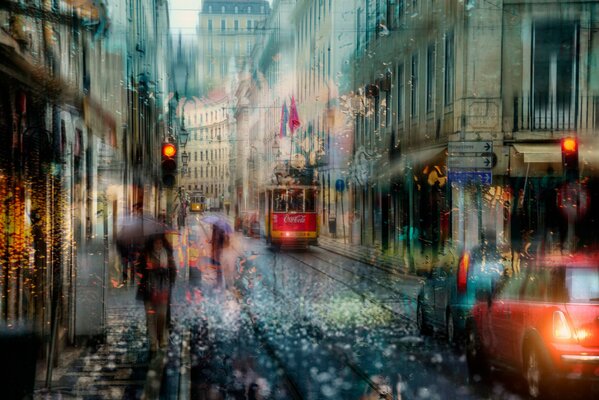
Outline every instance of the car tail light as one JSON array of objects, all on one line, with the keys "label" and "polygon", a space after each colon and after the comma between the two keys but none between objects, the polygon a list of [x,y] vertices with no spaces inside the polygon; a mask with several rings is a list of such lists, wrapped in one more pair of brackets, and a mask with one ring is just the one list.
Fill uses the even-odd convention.
[{"label": "car tail light", "polygon": [[468,268],[469,270],[470,258],[469,253],[465,252],[458,265],[457,278],[457,289],[458,293],[464,293],[467,288]]},{"label": "car tail light", "polygon": [[574,336],[573,332],[563,312],[559,311],[554,311],[553,316],[553,336],[557,339],[572,339]]}]

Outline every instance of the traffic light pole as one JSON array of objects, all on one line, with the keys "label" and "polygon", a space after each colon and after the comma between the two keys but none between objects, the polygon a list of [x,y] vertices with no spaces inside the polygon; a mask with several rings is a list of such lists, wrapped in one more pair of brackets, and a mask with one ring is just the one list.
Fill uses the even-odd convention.
[{"label": "traffic light pole", "polygon": [[166,200],[166,221],[169,225],[173,225],[173,212],[174,196],[173,189],[169,187],[164,188]]}]

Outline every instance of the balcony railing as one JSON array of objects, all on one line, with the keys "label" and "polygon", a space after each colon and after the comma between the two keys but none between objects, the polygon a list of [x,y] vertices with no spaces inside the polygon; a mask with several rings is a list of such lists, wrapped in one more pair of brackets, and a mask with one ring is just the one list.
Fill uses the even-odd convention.
[{"label": "balcony railing", "polygon": [[590,134],[599,133],[599,96],[586,96],[561,98],[543,97],[515,97],[513,104],[513,131],[571,131],[586,132]]}]

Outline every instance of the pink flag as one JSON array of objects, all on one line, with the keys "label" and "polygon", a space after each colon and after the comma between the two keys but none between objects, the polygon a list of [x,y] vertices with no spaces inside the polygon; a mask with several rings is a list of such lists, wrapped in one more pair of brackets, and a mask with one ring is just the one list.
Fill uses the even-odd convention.
[{"label": "pink flag", "polygon": [[289,119],[289,127],[293,136],[294,131],[301,126],[301,124],[297,110],[296,103],[294,97],[295,96],[292,96]]},{"label": "pink flag", "polygon": [[280,128],[279,137],[285,137],[287,128],[286,127],[288,120],[288,110],[286,105],[286,101],[285,101],[282,107],[281,114]]}]

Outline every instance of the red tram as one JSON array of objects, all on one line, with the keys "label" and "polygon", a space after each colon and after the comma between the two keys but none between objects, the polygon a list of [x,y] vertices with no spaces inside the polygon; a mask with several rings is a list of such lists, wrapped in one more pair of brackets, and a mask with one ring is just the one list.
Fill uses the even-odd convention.
[{"label": "red tram", "polygon": [[260,196],[260,211],[263,218],[266,241],[274,247],[306,248],[310,245],[317,244],[319,229],[317,199],[318,187],[301,185],[276,185],[265,189]]}]

